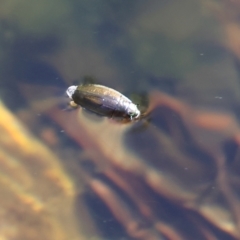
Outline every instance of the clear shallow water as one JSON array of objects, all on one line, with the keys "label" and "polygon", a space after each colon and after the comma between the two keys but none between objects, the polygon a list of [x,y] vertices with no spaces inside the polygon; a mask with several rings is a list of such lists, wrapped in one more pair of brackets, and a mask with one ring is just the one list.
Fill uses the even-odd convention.
[{"label": "clear shallow water", "polygon": [[[239,76],[238,23],[236,19],[239,13],[239,3],[194,1],[147,1],[122,2],[118,1],[43,1],[36,3],[26,0],[20,4],[15,1],[3,1],[0,5],[0,46],[2,118],[1,124],[2,138],[0,143],[2,158],[0,177],[0,190],[3,196],[2,201],[0,236],[6,239],[197,239],[239,239],[239,155]],[[149,114],[144,120],[127,124],[122,124],[90,114],[83,110],[65,111],[69,101],[64,94],[68,86],[83,81],[84,76],[90,76],[98,83],[111,87],[125,94],[139,104],[142,109],[148,108]]]}]

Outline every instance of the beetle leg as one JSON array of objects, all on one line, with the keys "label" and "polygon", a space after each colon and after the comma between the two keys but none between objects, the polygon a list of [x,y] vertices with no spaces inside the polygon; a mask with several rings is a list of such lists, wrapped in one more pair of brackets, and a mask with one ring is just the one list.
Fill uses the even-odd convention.
[{"label": "beetle leg", "polygon": [[79,105],[74,102],[74,101],[70,101],[69,103],[70,107],[75,108],[79,107],[77,106]]}]

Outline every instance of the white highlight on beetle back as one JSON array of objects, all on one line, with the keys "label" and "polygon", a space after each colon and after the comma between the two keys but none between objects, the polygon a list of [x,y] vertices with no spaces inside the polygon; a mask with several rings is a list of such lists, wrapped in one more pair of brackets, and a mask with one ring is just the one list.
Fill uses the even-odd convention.
[{"label": "white highlight on beetle back", "polygon": [[66,93],[71,100],[72,98],[72,96],[77,88],[77,86],[73,86],[75,85],[71,86],[66,90]]}]

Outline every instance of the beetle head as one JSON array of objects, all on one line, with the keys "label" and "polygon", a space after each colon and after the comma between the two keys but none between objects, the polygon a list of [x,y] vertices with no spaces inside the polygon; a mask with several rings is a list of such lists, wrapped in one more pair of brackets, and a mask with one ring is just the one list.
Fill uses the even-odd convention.
[{"label": "beetle head", "polygon": [[136,105],[132,103],[128,106],[128,107],[127,111],[129,116],[130,116],[131,120],[134,118],[138,118],[140,116],[140,112]]},{"label": "beetle head", "polygon": [[77,86],[73,86],[75,85],[71,86],[66,90],[66,92],[67,94],[70,99],[72,99],[72,96],[77,88]]}]

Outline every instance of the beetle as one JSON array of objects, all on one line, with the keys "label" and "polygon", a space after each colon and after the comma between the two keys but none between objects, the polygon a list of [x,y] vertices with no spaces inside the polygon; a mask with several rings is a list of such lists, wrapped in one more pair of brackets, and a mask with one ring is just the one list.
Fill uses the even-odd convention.
[{"label": "beetle", "polygon": [[136,119],[140,116],[140,112],[136,104],[135,104],[129,99],[125,96],[119,92],[111,88],[102,85],[94,84],[84,84],[82,85],[74,86],[70,86],[66,91],[67,95],[72,101],[70,104],[73,106],[79,105],[84,108],[100,115],[105,116],[112,118],[118,118],[129,119],[131,120]]}]

